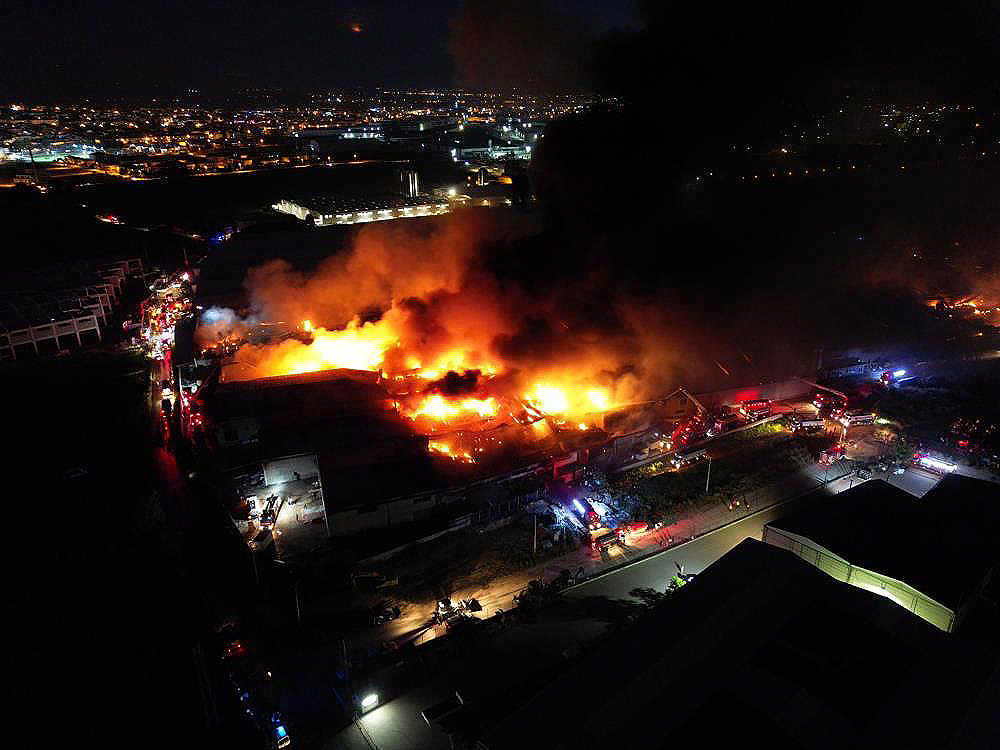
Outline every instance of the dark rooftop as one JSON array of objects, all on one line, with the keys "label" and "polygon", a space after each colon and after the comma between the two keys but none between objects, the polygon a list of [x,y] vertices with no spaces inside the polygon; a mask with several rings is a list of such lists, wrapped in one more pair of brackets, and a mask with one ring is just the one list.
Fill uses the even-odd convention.
[{"label": "dark rooftop", "polygon": [[998,557],[995,541],[995,530],[1000,520],[1000,486],[991,482],[950,474],[920,499],[881,480],[867,481],[835,496],[822,497],[801,510],[768,525],[807,538],[851,563],[904,582],[955,611],[996,565]]},{"label": "dark rooftop", "polygon": [[520,747],[528,736],[532,747],[678,747],[690,739],[705,747],[757,745],[782,748],[871,747],[956,747],[991,734],[989,703],[982,701],[997,657],[949,636],[878,595],[843,584],[786,551],[748,538],[643,618],[596,641],[540,691],[518,701],[517,690],[507,685],[511,712],[481,738],[484,748]]},{"label": "dark rooftop", "polygon": [[428,438],[415,432],[412,423],[398,414],[376,373],[346,370],[331,370],[294,375],[207,384],[200,393],[210,423],[247,418],[257,419],[260,439],[250,444],[220,448],[219,458],[222,470],[300,453],[317,453],[329,507],[359,507],[393,498],[463,486],[473,481],[509,471],[514,467],[456,463],[446,458],[431,455],[427,449]]}]

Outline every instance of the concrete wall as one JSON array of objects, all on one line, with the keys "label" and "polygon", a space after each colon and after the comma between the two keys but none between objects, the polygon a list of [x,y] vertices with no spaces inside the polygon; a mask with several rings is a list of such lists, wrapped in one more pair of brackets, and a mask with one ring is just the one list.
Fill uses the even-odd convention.
[{"label": "concrete wall", "polygon": [[766,383],[758,385],[699,394],[694,395],[708,410],[724,404],[737,404],[743,401],[762,398],[777,400],[796,398],[810,395],[811,391],[810,387],[800,379],[791,379],[782,381]]},{"label": "concrete wall", "polygon": [[762,541],[786,549],[818,568],[837,580],[885,596],[941,630],[949,632],[955,627],[955,613],[947,607],[931,599],[907,584],[883,574],[868,570],[852,564],[806,538],[766,525],[763,530]]},{"label": "concrete wall", "polygon": [[305,454],[264,462],[263,467],[264,475],[266,484],[273,484],[296,481],[294,473],[298,472],[300,480],[314,479],[319,476],[318,460],[315,454]]},{"label": "concrete wall", "polygon": [[250,442],[258,439],[259,431],[259,422],[253,418],[239,418],[220,422],[215,429],[215,433],[218,444],[224,446],[237,445]]},{"label": "concrete wall", "polygon": [[[358,508],[330,512],[328,518],[330,534],[334,536],[348,534],[371,528],[381,528],[414,521],[425,507],[430,508],[435,506],[434,495],[416,498],[410,497]],[[332,506],[336,503],[336,498],[331,495],[329,501]],[[327,490],[328,495],[333,490]]]}]

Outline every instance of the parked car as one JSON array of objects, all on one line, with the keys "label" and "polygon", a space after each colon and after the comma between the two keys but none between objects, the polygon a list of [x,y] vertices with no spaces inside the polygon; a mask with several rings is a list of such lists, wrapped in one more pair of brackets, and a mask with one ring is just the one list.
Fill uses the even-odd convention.
[{"label": "parked car", "polygon": [[399,618],[401,614],[401,610],[398,604],[390,607],[386,606],[376,607],[373,613],[373,625],[381,625]]}]

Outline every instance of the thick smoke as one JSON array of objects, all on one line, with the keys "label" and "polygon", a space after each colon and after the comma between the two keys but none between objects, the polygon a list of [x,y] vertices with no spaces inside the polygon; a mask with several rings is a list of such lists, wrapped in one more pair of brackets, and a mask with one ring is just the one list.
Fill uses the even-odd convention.
[{"label": "thick smoke", "polygon": [[258,321],[254,315],[241,316],[232,309],[213,306],[203,311],[199,320],[197,331],[197,343],[203,347],[209,346],[227,336],[236,335],[242,335],[248,332]]},{"label": "thick smoke", "polygon": [[463,395],[470,395],[476,393],[483,383],[483,379],[481,370],[472,369],[460,374],[454,371],[450,371],[444,376],[428,386],[426,391],[432,393],[439,393],[445,396],[451,397]]},{"label": "thick smoke", "polygon": [[485,239],[502,238],[508,229],[463,215],[438,223],[400,223],[367,225],[356,234],[350,252],[336,254],[323,261],[315,272],[306,275],[296,271],[283,259],[250,270],[245,283],[252,309],[266,319],[296,321],[306,319],[331,328],[340,327],[357,315],[386,310],[392,302],[409,298],[426,299],[435,293],[459,291],[464,284],[480,243]]},{"label": "thick smoke", "polygon": [[[553,261],[538,254],[537,228],[510,214],[458,213],[436,221],[369,225],[360,230],[348,250],[322,261],[314,273],[301,273],[281,259],[250,270],[245,282],[251,309],[248,319],[214,310],[202,318],[201,341],[215,340],[227,325],[238,334],[252,322],[280,322],[299,329],[299,336],[274,343],[246,343],[235,354],[237,366],[229,368],[227,378],[245,378],[339,366],[382,370],[389,375],[418,370],[433,381],[427,391],[449,396],[525,395],[540,384],[582,392],[598,387],[608,394],[610,403],[624,403],[658,395],[675,386],[682,368],[665,316],[653,314],[629,294],[613,287],[614,280],[595,269],[580,280],[575,272],[563,276],[546,266]],[[571,268],[581,257],[574,251],[558,251]],[[572,411],[593,410],[594,405],[573,404]],[[350,345],[350,359],[342,352]]]}]

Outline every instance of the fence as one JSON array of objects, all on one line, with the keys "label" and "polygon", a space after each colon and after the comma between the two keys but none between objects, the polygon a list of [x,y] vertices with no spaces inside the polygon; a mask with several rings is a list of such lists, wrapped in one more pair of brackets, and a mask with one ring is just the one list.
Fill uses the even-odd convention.
[{"label": "fence", "polygon": [[763,541],[788,550],[839,581],[885,596],[945,632],[950,632],[954,626],[955,615],[953,611],[925,596],[907,584],[890,577],[854,565],[813,543],[770,526],[764,527]]}]

